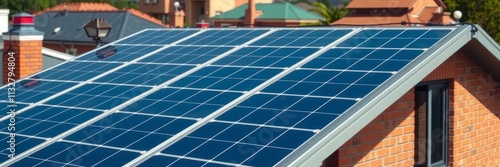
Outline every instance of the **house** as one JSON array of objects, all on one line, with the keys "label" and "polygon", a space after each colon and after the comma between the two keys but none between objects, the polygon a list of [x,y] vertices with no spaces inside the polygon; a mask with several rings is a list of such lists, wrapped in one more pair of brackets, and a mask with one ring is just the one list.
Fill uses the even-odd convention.
[{"label": "house", "polygon": [[146,14],[134,9],[118,9],[106,3],[92,3],[82,2],[80,3],[63,3],[35,14],[36,29],[44,32],[44,37],[43,46],[55,50],[73,55],[78,55],[89,51],[95,48],[95,42],[87,36],[83,27],[85,24],[93,18],[102,18],[112,25],[112,28],[107,38],[103,39],[102,43],[106,44],[122,38],[144,29],[149,28],[163,28],[168,27],[158,20]]},{"label": "house", "polygon": [[339,20],[331,24],[334,25],[372,25],[395,26],[401,26],[401,22],[406,22],[406,26],[423,25],[428,23],[445,24],[450,24],[455,22],[450,17],[450,12],[444,12],[446,6],[442,0],[399,0],[395,1],[377,0],[352,0],[347,7],[347,9],[351,10],[351,14],[346,16]]},{"label": "house", "polygon": [[[3,116],[0,123],[3,127],[2,142],[15,145],[16,158],[8,158],[9,150],[0,153],[0,166],[110,166],[302,166],[497,166],[500,162],[500,58],[500,46],[478,25],[467,24],[452,26],[414,27],[341,27],[275,28],[151,29],[142,31],[95,51],[89,52],[61,65],[59,69],[49,69],[33,75],[25,73],[40,66],[40,51],[28,46],[39,46],[43,34],[33,28],[30,16],[17,14],[13,24],[18,30],[7,43],[17,51],[15,76],[26,77],[27,84],[17,86],[15,120],[11,113]],[[15,139],[7,130],[13,119],[16,124]],[[7,98],[8,86],[2,86],[0,94]],[[81,71],[73,70],[75,65],[88,67]],[[1,100],[0,104],[10,108],[8,100]],[[40,74],[51,78],[32,78]],[[4,63],[10,60],[4,55]],[[82,80],[80,74],[88,78]]]},{"label": "house", "polygon": [[255,4],[253,0],[249,0],[249,3],[215,16],[211,18],[214,27],[239,26],[273,27],[294,26],[299,26],[303,24],[310,23],[315,23],[324,18],[287,2],[263,3]]},{"label": "house", "polygon": [[[240,6],[248,2],[248,0],[182,0],[178,1],[172,0],[139,0],[139,10],[143,12],[151,15],[158,19],[162,20],[164,24],[175,25],[175,27],[182,26],[184,22],[186,26],[195,27],[197,23],[204,22],[208,22],[210,18],[235,8]],[[174,2],[179,2],[182,13],[176,13],[176,10],[174,8]],[[273,2],[273,0],[254,0],[258,3],[269,3]],[[180,15],[185,18],[181,21],[175,21],[174,17]]]},{"label": "house", "polygon": [[[37,44],[32,46],[32,50],[38,54],[40,54],[40,56],[37,62],[41,62],[41,66],[28,73],[30,74],[42,70],[47,69],[51,67],[71,59],[75,57],[74,56],[47,48],[43,47],[41,43],[42,39],[41,38],[35,40]],[[21,39],[16,39],[16,33],[19,33],[18,30],[13,29],[13,36],[8,31],[8,19],[9,9],[0,9],[0,20],[2,25],[0,28],[0,33],[4,33],[0,37],[3,39],[0,42],[0,52],[3,55],[7,54],[9,48],[15,52],[19,52],[19,48],[14,48],[16,47],[11,48],[11,41],[16,43]],[[25,17],[29,18],[31,16],[27,14],[19,14],[12,17]],[[0,63],[0,68],[6,71],[7,67],[3,65],[7,63]],[[8,83],[3,80],[0,80],[0,85],[3,85],[3,83]],[[7,62],[3,58],[1,62]],[[3,79],[3,71],[0,75]],[[19,28],[19,25],[13,26]],[[34,24],[32,22],[27,24]],[[2,57],[7,57],[6,55]]]}]

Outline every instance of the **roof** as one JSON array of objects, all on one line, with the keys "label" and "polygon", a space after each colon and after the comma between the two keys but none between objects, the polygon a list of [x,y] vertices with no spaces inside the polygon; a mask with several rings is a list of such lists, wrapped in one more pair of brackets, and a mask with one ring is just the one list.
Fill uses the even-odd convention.
[{"label": "roof", "polygon": [[387,10],[381,9],[383,10],[368,10],[358,11],[355,13],[342,18],[332,23],[332,25],[377,25],[396,26],[400,26],[402,21],[420,23],[423,22],[417,19],[419,18],[415,18],[406,13],[405,9],[398,12],[400,13],[388,13]]},{"label": "roof", "polygon": [[[118,11],[96,11],[74,12],[68,12],[65,14],[62,12],[55,12],[49,11],[35,16],[35,28],[40,31],[44,31],[44,40],[49,41],[80,42],[87,43],[94,42],[89,38],[88,38],[83,27],[86,23],[85,20],[89,21],[93,18],[102,18],[112,25],[112,28],[107,38],[104,38],[103,42],[108,43],[132,34],[147,28],[165,28],[165,26],[144,19],[136,15],[137,10],[122,10]],[[61,27],[59,33],[54,33],[54,31],[57,27]]]},{"label": "roof", "polygon": [[[16,115],[31,118],[37,116],[45,119],[31,119],[30,123],[44,129],[43,134],[35,130],[19,131],[16,135],[32,139],[19,144],[30,144],[29,149],[16,149],[16,158],[0,157],[1,166],[31,166],[47,162],[59,164],[87,166],[111,163],[116,166],[200,166],[204,165],[255,166],[320,166],[324,160],[460,49],[495,79],[500,81],[500,47],[479,25],[462,25],[458,26],[424,27],[350,27],[205,29],[153,29],[143,31],[78,57],[71,61],[33,75],[37,77],[22,80],[28,86],[19,87],[25,98],[16,98],[17,108]],[[84,155],[61,159],[66,150],[76,149],[83,146],[92,147]],[[263,134],[270,134],[266,140],[257,140]],[[99,158],[98,161],[83,161],[84,158]],[[94,137],[106,138],[110,140],[87,140]],[[2,122],[11,118],[7,115],[3,115]],[[88,130],[98,127],[89,135]],[[58,124],[49,123],[59,119]],[[55,117],[54,113],[63,115]]]},{"label": "roof", "polygon": [[[275,2],[277,3],[265,4],[256,4],[256,11],[262,11],[262,13],[256,17],[256,20],[265,20],[263,19],[272,20],[319,20],[323,18],[311,12],[305,10],[292,4],[285,2]],[[248,5],[241,5],[241,6],[223,13],[217,16],[212,17],[211,19],[216,20],[226,20],[243,19],[245,14],[245,10],[247,9]]]},{"label": "roof", "polygon": [[[50,41],[81,42],[88,43],[93,41],[87,37],[83,28],[82,28],[85,23],[93,18],[103,18],[113,26],[109,36],[102,41],[108,43],[129,35],[141,30],[148,28],[165,28],[166,26],[159,20],[135,9],[118,9],[106,3],[88,3],[82,2],[80,3],[62,3],[56,6],[37,13],[35,17],[35,27],[36,29],[45,33],[44,40]],[[56,34],[53,33],[55,28],[58,27],[62,28],[60,32]]]},{"label": "roof", "polygon": [[[391,1],[385,0],[352,0],[347,7],[349,9],[355,9],[370,8],[374,9],[377,8],[381,9],[382,8],[406,8],[408,9],[412,7],[412,5],[418,0],[395,0]],[[446,6],[442,0],[435,0],[437,4],[445,8],[446,8]]]},{"label": "roof", "polygon": [[394,1],[380,0],[353,0],[348,4],[347,8],[350,9],[369,8],[410,8],[416,0],[398,0]]},{"label": "roof", "polygon": [[49,8],[37,13],[36,15],[40,14],[44,12],[55,11],[65,11],[63,10],[72,11],[115,11],[118,9],[113,6],[107,3],[84,2],[83,2],[78,2],[80,3],[61,3],[58,5],[51,8]]},{"label": "roof", "polygon": [[430,22],[434,15],[432,14],[440,7],[432,7],[426,6],[418,15],[419,19],[423,22],[425,23]]}]

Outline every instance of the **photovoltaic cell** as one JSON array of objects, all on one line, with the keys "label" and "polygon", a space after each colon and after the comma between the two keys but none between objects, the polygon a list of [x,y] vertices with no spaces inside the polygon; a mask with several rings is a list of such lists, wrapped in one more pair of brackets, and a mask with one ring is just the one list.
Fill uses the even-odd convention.
[{"label": "photovoltaic cell", "polygon": [[173,30],[166,29],[162,30],[147,30],[142,32],[138,34],[125,39],[118,42],[115,44],[135,44],[152,45],[150,44],[159,45],[163,45],[170,44],[179,40],[195,33],[199,31],[200,30]]},{"label": "photovoltaic cell", "polygon": [[262,39],[251,44],[251,46],[295,46],[304,47],[302,46],[318,47],[325,46],[333,42],[352,31],[349,29],[329,30],[320,29],[316,30],[287,29],[286,29],[284,30],[279,30],[263,38]]},{"label": "photovoltaic cell", "polygon": [[[354,29],[323,28],[311,29],[285,28],[275,30],[267,29],[201,29],[147,30],[113,44],[104,46],[65,63],[35,75],[16,86],[17,110],[25,108],[30,104],[38,102],[85,81],[93,80],[26,110],[16,116],[16,133],[17,155],[37,145],[104,113],[109,114],[102,119],[74,132],[67,136],[18,161],[10,166],[122,166],[162,143],[216,111],[221,111],[220,115],[198,127],[186,136],[180,138],[139,166],[235,166],[239,165],[258,166],[272,166],[295,150],[330,123],[408,65],[452,31],[453,28],[366,28],[329,48],[324,48],[344,37]],[[303,65],[268,85],[262,84],[320,50],[325,51]],[[196,67],[201,67],[151,94],[142,94]],[[0,136],[5,144],[10,138],[8,129],[9,119],[3,119]],[[223,111],[222,107],[243,96],[247,96],[242,102]],[[249,46],[240,46],[270,31],[274,32],[252,42]],[[260,85],[265,88],[254,94],[247,92]],[[219,56],[220,59],[202,67],[197,66]],[[3,150],[0,154],[5,155],[0,161],[7,161],[8,150]],[[7,88],[3,87],[0,96],[7,97]],[[115,111],[108,111],[122,104],[128,105]],[[7,110],[8,101],[4,100],[0,104]],[[129,101],[140,95],[145,95],[140,99]],[[194,33],[198,34],[186,39]]]},{"label": "photovoltaic cell", "polygon": [[[69,88],[77,84],[77,83],[62,82],[50,81],[44,81],[36,79],[31,80],[29,79],[24,79],[30,82],[23,82],[23,81],[15,83],[15,102],[34,103],[56,94]],[[0,96],[4,97],[8,97],[8,92],[7,87],[3,87],[5,88],[0,89]],[[8,102],[7,99],[3,102]]]},{"label": "photovoltaic cell", "polygon": [[241,30],[235,29],[236,30],[226,29],[222,29],[220,30],[206,30],[200,34],[197,35],[184,41],[179,43],[179,45],[240,45],[249,41],[269,31],[269,30],[265,29],[259,30],[261,29],[245,29]]},{"label": "photovoltaic cell", "polygon": [[109,61],[124,62],[128,62],[143,56],[152,52],[158,49],[162,46],[144,46],[112,45],[108,45],[100,48],[87,53],[76,58],[75,60],[90,61]]},{"label": "photovoltaic cell", "polygon": [[59,96],[46,102],[44,104],[72,107],[80,107],[85,108],[105,110],[113,108],[150,89],[151,88],[146,87],[130,86],[122,86],[99,84],[86,84],[65,94]]},{"label": "photovoltaic cell", "polygon": [[201,64],[225,52],[229,51],[233,47],[209,47],[187,46],[172,46],[158,52],[145,58],[140,60],[139,62],[145,62],[164,63],[187,64]]},{"label": "photovoltaic cell", "polygon": [[[326,52],[262,90],[219,116],[213,121],[202,126],[192,133],[162,151],[165,157],[154,157],[157,159],[161,158],[176,162],[189,159],[197,159],[204,162],[231,162],[237,164],[254,166],[270,166],[275,164],[282,158],[270,159],[266,157],[285,157],[320,130],[330,123],[387,80],[422,53],[426,49],[434,45],[440,39],[423,39],[419,38],[430,32],[434,35],[439,36],[446,32],[434,32],[425,30],[408,32],[404,30],[366,30],[355,35],[351,38]],[[253,151],[245,152],[241,151],[247,143]],[[289,45],[282,39],[280,45]],[[268,39],[267,44],[273,45],[272,40]],[[189,147],[181,147],[187,143],[191,143]],[[265,141],[261,138],[262,134],[266,134]],[[281,32],[276,32],[287,34],[291,32]],[[300,31],[295,33],[300,37]],[[280,38],[274,38],[276,42]]]},{"label": "photovoltaic cell", "polygon": [[153,86],[158,85],[171,79],[178,75],[183,73],[195,67],[196,66],[182,65],[184,66],[176,65],[171,65],[149,64],[131,64],[127,66],[107,75],[100,78],[94,82],[108,83],[123,84],[148,85]]},{"label": "photovoltaic cell", "polygon": [[93,62],[67,62],[53,68],[46,70],[36,76],[40,79],[49,80],[72,81],[85,81],[107,72],[123,64],[121,63],[115,63]]}]

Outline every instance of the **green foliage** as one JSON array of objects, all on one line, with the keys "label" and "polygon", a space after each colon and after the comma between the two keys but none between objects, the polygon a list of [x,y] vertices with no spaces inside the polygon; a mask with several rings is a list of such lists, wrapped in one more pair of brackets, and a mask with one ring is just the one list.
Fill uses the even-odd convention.
[{"label": "green foliage", "polygon": [[318,0],[314,2],[310,2],[309,0],[289,0],[288,2],[295,4],[298,3],[306,3],[312,6],[314,8],[309,9],[309,11],[314,12],[324,18],[322,19],[324,20],[320,20],[319,23],[315,23],[303,24],[306,25],[329,25],[334,22],[340,19],[349,13],[349,10],[345,8],[345,4],[344,6],[333,6],[329,0]]},{"label": "green foliage", "polygon": [[54,6],[58,4],[58,0],[0,0],[0,9],[10,9],[10,11],[9,15],[17,14],[22,12],[31,13],[35,11],[41,11],[47,8],[53,7]]},{"label": "green foliage", "polygon": [[500,0],[444,0],[447,6],[449,11],[453,12],[456,10],[460,10],[464,16],[460,19],[461,23],[465,21],[469,23],[478,24],[494,39],[495,39],[497,43],[500,43],[500,19],[497,18],[500,14]]}]

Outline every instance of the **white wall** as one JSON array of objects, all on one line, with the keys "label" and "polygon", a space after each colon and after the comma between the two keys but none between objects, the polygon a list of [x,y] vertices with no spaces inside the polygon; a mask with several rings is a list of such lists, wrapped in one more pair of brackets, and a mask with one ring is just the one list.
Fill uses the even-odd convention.
[{"label": "white wall", "polygon": [[8,30],[8,21],[9,9],[0,9],[0,33],[7,32]]}]

